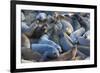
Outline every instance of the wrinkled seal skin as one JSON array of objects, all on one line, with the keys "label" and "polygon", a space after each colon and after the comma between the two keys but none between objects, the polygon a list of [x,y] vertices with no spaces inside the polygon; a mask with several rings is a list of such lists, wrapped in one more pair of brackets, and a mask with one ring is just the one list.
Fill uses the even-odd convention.
[{"label": "wrinkled seal skin", "polygon": [[43,61],[48,61],[49,58],[52,58],[50,59],[55,58],[59,56],[59,51],[55,48],[49,45],[45,44],[33,44],[31,45],[32,51],[40,52],[38,53],[42,54],[43,59],[42,57]]}]

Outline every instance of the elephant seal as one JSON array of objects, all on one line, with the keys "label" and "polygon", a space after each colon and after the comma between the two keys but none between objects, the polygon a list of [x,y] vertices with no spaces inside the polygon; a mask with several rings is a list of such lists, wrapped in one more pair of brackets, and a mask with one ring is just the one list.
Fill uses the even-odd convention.
[{"label": "elephant seal", "polygon": [[76,17],[80,24],[80,25],[86,29],[86,31],[90,29],[90,22],[83,17],[79,14],[75,14],[74,16]]},{"label": "elephant seal", "polygon": [[85,32],[85,28],[81,27],[81,28],[73,32],[72,32],[70,36],[73,42],[73,43],[77,43],[78,41],[78,37],[82,36]]},{"label": "elephant seal", "polygon": [[32,51],[40,52],[38,53],[42,54],[42,61],[47,61],[51,59],[57,58],[59,55],[59,51],[55,48],[47,44],[33,44],[31,45]]},{"label": "elephant seal", "polygon": [[80,45],[89,46],[90,46],[90,40],[83,37],[78,37],[78,42]]},{"label": "elephant seal", "polygon": [[81,28],[81,26],[79,22],[75,16],[74,15],[70,18],[72,19],[71,25],[72,24],[74,31],[75,31],[80,28]]},{"label": "elephant seal", "polygon": [[48,34],[47,36],[46,34],[42,36],[39,41],[39,44],[46,44],[50,45],[54,47],[61,53],[62,51],[61,47],[57,44],[51,40],[49,40]]},{"label": "elephant seal", "polygon": [[69,38],[66,37],[63,32],[59,32],[59,38],[60,46],[62,47],[63,51],[63,52],[67,52],[67,51],[72,49],[73,45],[69,39]]}]

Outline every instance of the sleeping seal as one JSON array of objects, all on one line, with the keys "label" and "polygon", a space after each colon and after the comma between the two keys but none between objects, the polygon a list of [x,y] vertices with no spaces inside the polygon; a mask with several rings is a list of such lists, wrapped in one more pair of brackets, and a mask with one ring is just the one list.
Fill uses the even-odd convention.
[{"label": "sleeping seal", "polygon": [[75,14],[74,16],[76,17],[82,27],[84,27],[86,31],[90,29],[90,24],[89,20],[87,20],[79,14]]},{"label": "sleeping seal", "polygon": [[62,52],[62,50],[60,46],[51,40],[50,41],[48,35],[44,34],[46,35],[43,35],[40,39],[39,44],[46,44],[50,45],[54,47],[60,52]]},{"label": "sleeping seal", "polygon": [[42,53],[42,57],[43,57],[41,61],[47,61],[51,59],[57,58],[59,55],[59,51],[55,48],[47,44],[32,44],[31,47],[32,47],[32,51],[35,51],[40,53],[41,55]]},{"label": "sleeping seal", "polygon": [[90,40],[83,37],[78,37],[78,41],[80,45],[89,46],[90,46]]},{"label": "sleeping seal", "polygon": [[59,39],[60,45],[62,48],[64,52],[68,51],[72,49],[73,45],[69,39],[69,38],[65,36],[63,32],[60,33],[59,31]]},{"label": "sleeping seal", "polygon": [[71,25],[72,24],[74,31],[75,31],[80,28],[81,28],[81,26],[79,22],[75,16],[74,15],[70,18],[72,19]]},{"label": "sleeping seal", "polygon": [[82,26],[81,28],[77,30],[72,33],[71,34],[70,36],[73,42],[73,43],[77,43],[78,41],[78,37],[82,36],[85,32],[85,30]]}]

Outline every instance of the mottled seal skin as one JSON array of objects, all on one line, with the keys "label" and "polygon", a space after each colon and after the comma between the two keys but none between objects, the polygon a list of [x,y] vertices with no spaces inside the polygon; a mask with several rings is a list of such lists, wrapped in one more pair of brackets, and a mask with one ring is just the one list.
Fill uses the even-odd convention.
[{"label": "mottled seal skin", "polygon": [[22,32],[21,37],[21,46],[23,47],[30,48],[30,41],[28,37],[24,34]]},{"label": "mottled seal skin", "polygon": [[73,43],[77,43],[78,41],[78,37],[82,36],[85,32],[85,30],[82,26],[81,28],[77,30],[72,33],[71,34],[70,36],[73,41]]},{"label": "mottled seal skin", "polygon": [[73,45],[70,41],[64,34],[62,31],[59,35],[59,38],[60,44],[64,52],[65,52],[72,49]]},{"label": "mottled seal skin", "polygon": [[61,47],[57,44],[51,40],[50,41],[48,35],[44,34],[46,35],[43,35],[40,39],[38,43],[41,44],[47,44],[53,46],[55,48],[61,53],[62,51]]},{"label": "mottled seal skin", "polygon": [[59,56],[59,51],[55,48],[47,44],[32,44],[31,47],[32,47],[32,51],[35,51],[40,53],[40,55],[41,53],[43,58],[41,59],[44,61],[48,61],[48,59],[50,59],[55,58]]}]

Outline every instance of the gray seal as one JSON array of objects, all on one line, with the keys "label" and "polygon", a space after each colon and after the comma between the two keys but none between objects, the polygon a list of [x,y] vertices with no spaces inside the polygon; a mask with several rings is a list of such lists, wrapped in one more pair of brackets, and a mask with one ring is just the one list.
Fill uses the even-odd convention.
[{"label": "gray seal", "polygon": [[32,47],[32,51],[35,51],[40,53],[41,55],[42,53],[42,56],[43,58],[42,57],[43,61],[48,61],[50,59],[57,58],[59,55],[59,51],[55,48],[47,44],[32,44],[31,47]]}]

